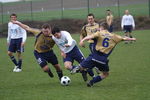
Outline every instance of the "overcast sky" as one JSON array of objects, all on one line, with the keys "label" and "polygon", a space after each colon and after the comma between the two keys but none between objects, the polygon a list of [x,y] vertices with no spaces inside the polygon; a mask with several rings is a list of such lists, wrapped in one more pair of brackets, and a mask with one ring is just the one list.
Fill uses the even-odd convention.
[{"label": "overcast sky", "polygon": [[0,0],[0,2],[11,2],[18,1],[22,1],[20,0]]}]

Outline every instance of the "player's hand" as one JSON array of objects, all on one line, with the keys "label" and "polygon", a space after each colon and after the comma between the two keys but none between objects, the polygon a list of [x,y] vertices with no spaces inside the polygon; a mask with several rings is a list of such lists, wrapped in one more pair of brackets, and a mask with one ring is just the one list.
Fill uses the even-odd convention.
[{"label": "player's hand", "polygon": [[85,48],[85,46],[84,42],[80,41],[79,46],[80,44],[80,46]]},{"label": "player's hand", "polygon": [[67,44],[63,45],[66,47],[70,47],[71,46]]},{"label": "player's hand", "polygon": [[22,42],[21,45],[21,47],[24,47],[25,43]]},{"label": "player's hand", "polygon": [[136,38],[132,38],[131,37],[132,41],[136,41]]},{"label": "player's hand", "polygon": [[64,58],[66,58],[66,54],[63,52],[61,52],[61,56]]}]

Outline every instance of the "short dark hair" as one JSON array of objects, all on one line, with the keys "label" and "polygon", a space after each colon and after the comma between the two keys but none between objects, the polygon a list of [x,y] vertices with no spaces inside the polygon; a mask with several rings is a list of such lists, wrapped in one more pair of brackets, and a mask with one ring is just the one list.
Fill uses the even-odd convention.
[{"label": "short dark hair", "polygon": [[101,27],[101,25],[104,29],[108,29],[108,24],[106,22],[102,22],[98,25]]},{"label": "short dark hair", "polygon": [[90,13],[86,16],[88,17],[89,16],[93,16],[94,19],[95,17],[93,13]]},{"label": "short dark hair", "polygon": [[46,23],[41,26],[43,27],[41,28],[48,29],[46,28],[51,29],[51,26],[47,23]]},{"label": "short dark hair", "polygon": [[110,9],[105,10],[108,11],[110,11]]},{"label": "short dark hair", "polygon": [[16,16],[17,18],[17,14],[13,13],[9,16],[11,17],[12,16]]},{"label": "short dark hair", "polygon": [[57,27],[53,27],[52,32],[53,36],[55,33],[59,33],[60,31],[61,30]]}]

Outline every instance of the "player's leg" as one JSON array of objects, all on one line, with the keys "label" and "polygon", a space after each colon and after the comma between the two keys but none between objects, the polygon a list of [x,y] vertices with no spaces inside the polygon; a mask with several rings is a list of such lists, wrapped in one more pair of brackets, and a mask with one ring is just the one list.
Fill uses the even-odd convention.
[{"label": "player's leg", "polygon": [[72,71],[72,68],[73,70],[76,66],[73,65],[74,57],[73,59],[74,55],[72,54],[74,54],[72,50],[71,52],[67,53],[66,52],[66,56],[67,57],[63,58],[64,65],[67,70]]},{"label": "player's leg", "polygon": [[57,74],[59,78],[60,81],[63,76],[63,72],[59,64],[54,64],[56,65],[52,65],[55,67]]},{"label": "player's leg", "polygon": [[[82,72],[82,76],[85,82],[86,81],[88,80],[87,75],[87,69],[91,69],[95,67],[95,65],[93,61],[92,60],[92,56],[87,57],[84,61],[81,62],[79,68],[78,67],[76,71],[80,70],[81,74]],[[74,70],[74,72],[75,72],[75,71]]]},{"label": "player's leg", "polygon": [[72,64],[72,62],[70,61],[65,60],[64,65],[67,70],[71,71],[73,67]]},{"label": "player's leg", "polygon": [[[84,60],[85,60],[84,56],[80,49],[77,48],[74,55],[75,60],[79,63],[80,63]],[[93,70],[88,68],[87,70],[86,70],[91,77],[94,77],[95,76]],[[90,47],[93,48],[92,43]]]},{"label": "player's leg", "polygon": [[8,51],[7,53],[11,60],[15,65],[16,66],[18,66],[17,61],[13,54],[13,52]]},{"label": "player's leg", "polygon": [[[124,33],[126,37],[129,37],[129,30],[128,32],[129,29],[127,25],[125,25],[124,28]],[[129,41],[125,41],[125,44],[128,44]]]},{"label": "player's leg", "polygon": [[58,60],[54,52],[53,51],[49,51],[51,52],[48,52],[47,57],[48,62],[52,64],[54,67],[56,71],[59,78],[59,80],[63,77],[63,73],[61,67],[58,63]]},{"label": "player's leg", "polygon": [[18,69],[17,67],[16,72],[18,72],[22,71],[22,52],[24,52],[24,47],[22,45],[22,38],[20,38],[16,40],[16,47],[18,60]]},{"label": "player's leg", "polygon": [[55,77],[54,76],[47,64],[45,66],[41,66],[44,72],[49,73],[47,74],[51,77]]},{"label": "player's leg", "polygon": [[43,52],[42,54],[37,52],[38,51],[34,51],[34,55],[38,63],[44,72],[49,73],[47,74],[51,77],[55,77],[54,76],[47,64],[47,62],[44,57],[45,55]]},{"label": "player's leg", "polygon": [[17,69],[16,67],[16,72],[21,72],[22,70],[22,57],[21,52],[17,52],[18,64]]},{"label": "player's leg", "polygon": [[106,64],[102,64],[98,63],[96,64],[98,67],[100,71],[101,69],[102,73],[103,74],[98,74],[100,75],[96,76],[86,84],[88,85],[86,86],[90,87],[94,85],[96,83],[101,81],[107,77],[108,77],[109,73],[109,69],[108,62],[107,60]]},{"label": "player's leg", "polygon": [[11,40],[9,45],[8,48],[8,52],[7,53],[11,60],[15,65],[14,70],[13,68],[13,72],[15,72],[18,65],[17,61],[14,55],[12,54],[16,52],[16,47],[15,40]]}]

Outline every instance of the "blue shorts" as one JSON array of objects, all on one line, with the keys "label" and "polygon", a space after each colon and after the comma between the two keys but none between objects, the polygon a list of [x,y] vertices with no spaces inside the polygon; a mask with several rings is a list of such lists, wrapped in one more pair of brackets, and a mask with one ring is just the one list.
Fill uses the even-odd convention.
[{"label": "blue shorts", "polygon": [[130,32],[131,33],[133,28],[132,25],[124,25],[124,28],[123,26],[125,33]]},{"label": "blue shorts", "polygon": [[53,50],[46,52],[42,53],[38,53],[35,49],[34,51],[34,55],[38,63],[42,68],[47,65],[47,62],[52,64],[53,65],[59,64],[58,63],[58,61],[56,56],[53,51]]},{"label": "blue shorts", "polygon": [[94,51],[95,44],[94,43],[90,43],[89,46],[91,53],[95,52]]},{"label": "blue shorts", "polygon": [[66,53],[66,58],[62,59],[65,61],[63,62],[69,61],[73,63],[74,59],[75,60],[79,63],[81,63],[84,59],[84,57],[82,53],[78,47],[76,46],[68,53]]},{"label": "blue shorts", "polygon": [[94,54],[91,54],[82,62],[79,64],[84,68],[86,68],[91,69],[95,67],[96,66],[100,71],[107,72],[109,71],[109,66],[108,65],[109,59],[108,61],[107,57],[98,55],[99,54],[92,53]]},{"label": "blue shorts", "polygon": [[20,39],[11,39],[10,42],[8,49],[8,51],[13,52],[15,53],[16,51],[19,52],[23,52],[24,51],[24,47],[21,46],[22,40],[22,38],[18,38]]}]

